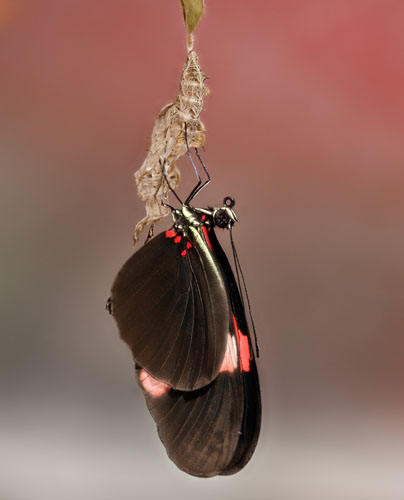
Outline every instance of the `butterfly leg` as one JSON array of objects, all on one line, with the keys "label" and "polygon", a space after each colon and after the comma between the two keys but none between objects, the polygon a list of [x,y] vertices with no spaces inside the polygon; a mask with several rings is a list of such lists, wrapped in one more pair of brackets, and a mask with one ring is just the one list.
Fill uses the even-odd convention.
[{"label": "butterfly leg", "polygon": [[[180,199],[175,191],[171,186],[165,172],[166,163],[165,160],[163,164],[162,165],[162,161],[160,158],[160,162],[162,174],[161,182],[160,187],[165,181],[169,189],[174,195],[180,204],[183,205],[183,203],[181,199]],[[164,189],[162,189],[161,196],[161,205],[164,206],[168,207],[172,210],[174,210],[174,207],[173,207],[166,202],[164,200]]]},{"label": "butterfly leg", "polygon": [[187,154],[193,167],[195,173],[198,180],[197,184],[192,190],[185,202],[187,206],[193,198],[210,182],[210,175],[201,157],[200,156],[197,148],[195,148],[195,153],[203,168],[207,176],[207,180],[203,183],[202,182],[198,169],[192,157],[189,147],[186,123],[184,132],[185,136],[185,142],[187,150]]}]

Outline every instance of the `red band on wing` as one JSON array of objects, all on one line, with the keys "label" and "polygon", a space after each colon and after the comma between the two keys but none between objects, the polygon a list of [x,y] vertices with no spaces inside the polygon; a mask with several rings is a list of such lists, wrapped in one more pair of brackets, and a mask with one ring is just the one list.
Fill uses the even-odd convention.
[{"label": "red band on wing", "polygon": [[235,316],[233,314],[233,321],[236,334],[239,352],[240,357],[241,371],[244,372],[250,372],[250,362],[251,358],[250,354],[249,341],[248,337],[239,330]]},{"label": "red band on wing", "polygon": [[202,226],[201,228],[203,232],[206,242],[210,250],[213,250],[213,248],[210,240],[208,234],[206,226]]},{"label": "red band on wing", "polygon": [[169,385],[155,379],[145,370],[141,369],[139,377],[140,382],[144,390],[152,397],[157,397],[161,396],[171,389]]}]

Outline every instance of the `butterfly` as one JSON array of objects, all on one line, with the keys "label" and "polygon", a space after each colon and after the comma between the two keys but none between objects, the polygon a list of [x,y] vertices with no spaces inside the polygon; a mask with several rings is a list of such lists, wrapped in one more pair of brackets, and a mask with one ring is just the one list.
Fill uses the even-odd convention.
[{"label": "butterfly", "polygon": [[138,383],[143,391],[148,408],[157,426],[159,436],[170,458],[181,470],[198,477],[234,474],[244,467],[254,452],[259,437],[261,418],[261,403],[259,382],[254,352],[244,309],[242,294],[229,262],[215,234],[215,228],[231,228],[237,219],[232,198],[226,197],[221,208],[195,208],[189,203],[201,188],[199,183],[179,209],[170,206],[173,219],[172,227],[152,238],[129,258],[118,273],[112,286],[108,307],[117,323],[121,337],[132,351]]}]

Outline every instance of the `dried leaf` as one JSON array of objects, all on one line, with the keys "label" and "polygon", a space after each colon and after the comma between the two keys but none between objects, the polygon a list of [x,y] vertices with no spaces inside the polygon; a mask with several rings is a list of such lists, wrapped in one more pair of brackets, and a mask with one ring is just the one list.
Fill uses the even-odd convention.
[{"label": "dried leaf", "polygon": [[204,0],[181,0],[181,3],[183,11],[184,20],[189,34],[193,32],[201,17],[204,11]]}]

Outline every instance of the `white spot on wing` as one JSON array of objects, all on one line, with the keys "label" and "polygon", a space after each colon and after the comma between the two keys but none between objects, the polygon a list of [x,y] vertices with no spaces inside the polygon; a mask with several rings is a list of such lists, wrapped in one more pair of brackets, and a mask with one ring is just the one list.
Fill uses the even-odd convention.
[{"label": "white spot on wing", "polygon": [[238,365],[237,346],[237,342],[234,336],[228,333],[226,350],[225,355],[219,372],[226,372],[233,373],[237,369]]}]

